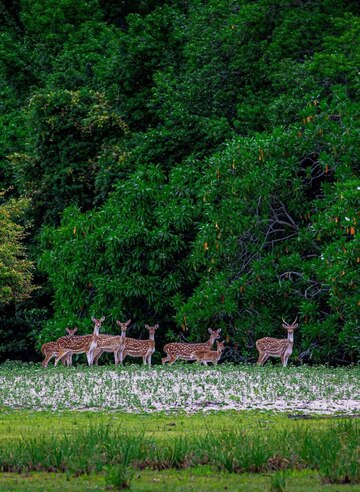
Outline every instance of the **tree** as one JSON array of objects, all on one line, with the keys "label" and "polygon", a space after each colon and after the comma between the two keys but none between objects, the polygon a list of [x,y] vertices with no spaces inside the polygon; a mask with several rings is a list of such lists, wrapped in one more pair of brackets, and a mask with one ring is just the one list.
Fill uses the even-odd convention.
[{"label": "tree", "polygon": [[[25,249],[22,242],[25,236],[25,227],[18,222],[22,216],[26,207],[28,207],[28,203],[25,199],[17,200],[12,199],[0,204],[0,305],[4,306],[9,303],[23,300],[28,297],[34,288],[31,281],[32,277],[33,264],[26,257]],[[1,193],[0,198],[4,200],[4,193]]]}]

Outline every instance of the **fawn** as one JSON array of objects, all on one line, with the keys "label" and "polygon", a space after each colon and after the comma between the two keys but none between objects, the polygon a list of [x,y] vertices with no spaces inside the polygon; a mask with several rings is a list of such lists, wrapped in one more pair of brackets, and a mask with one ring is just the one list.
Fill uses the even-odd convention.
[{"label": "fawn", "polygon": [[[45,357],[42,363],[42,367],[47,367],[49,362],[52,357],[58,356],[59,350],[57,340],[52,342],[48,342],[42,345],[41,350],[42,353]],[[64,366],[65,365],[71,366],[72,362],[72,353],[68,352],[61,360]],[[72,336],[77,332],[77,328],[72,329],[66,328],[66,332],[68,333],[68,336]]]},{"label": "fawn", "polygon": [[195,351],[191,354],[192,358],[197,359],[195,360],[202,363],[206,366],[208,362],[213,362],[213,365],[217,365],[217,363],[221,357],[222,354],[225,348],[225,342],[219,342],[217,339],[216,343],[217,347],[217,351],[207,350],[197,350]]},{"label": "fawn", "polygon": [[209,328],[210,337],[208,341],[203,343],[186,343],[176,342],[170,343],[165,345],[163,350],[166,354],[166,357],[162,359],[162,364],[168,363],[172,364],[178,359],[187,360],[187,361],[196,359],[192,355],[195,351],[206,350],[210,350],[215,340],[219,339],[220,335],[221,329],[213,330]]}]

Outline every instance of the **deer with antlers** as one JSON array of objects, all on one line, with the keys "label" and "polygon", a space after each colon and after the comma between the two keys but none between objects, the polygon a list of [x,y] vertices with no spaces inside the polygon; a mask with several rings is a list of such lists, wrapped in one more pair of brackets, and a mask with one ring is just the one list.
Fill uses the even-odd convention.
[{"label": "deer with antlers", "polygon": [[94,323],[94,330],[92,334],[81,336],[62,337],[58,339],[57,343],[59,348],[59,352],[54,364],[56,366],[59,360],[69,353],[73,354],[77,354],[86,353],[88,364],[91,365],[93,364],[94,352],[97,346],[97,338],[99,335],[99,331],[102,324],[105,318],[97,319],[93,317],[92,320]]},{"label": "deer with antlers", "polygon": [[120,355],[123,351],[125,342],[126,330],[130,323],[131,323],[131,319],[123,323],[117,320],[116,322],[121,329],[121,335],[114,336],[105,334],[97,336],[97,346],[94,352],[94,364],[98,364],[97,363],[101,355],[105,352],[113,353],[114,357],[115,365],[118,365],[120,361]]},{"label": "deer with antlers", "polygon": [[[59,348],[56,340],[52,342],[48,342],[43,344],[41,348],[41,351],[45,358],[42,363],[42,365],[44,368],[48,366],[49,361],[54,357],[58,356],[59,352]],[[72,362],[72,354],[68,352],[61,360],[64,366],[65,365],[71,366]],[[66,332],[68,333],[68,336],[72,336],[77,332],[77,328],[72,329],[66,328]]]},{"label": "deer with antlers", "polygon": [[126,337],[127,323],[123,324],[118,321],[117,320],[117,324],[121,327],[122,334],[125,338],[125,342],[123,346],[123,349],[119,351],[119,359],[121,364],[127,355],[134,357],[143,357],[143,363],[151,366],[151,357],[155,350],[155,343],[154,339],[155,333],[159,326],[157,323],[155,326],[144,325],[149,332],[149,340],[140,340]]},{"label": "deer with antlers", "polygon": [[217,363],[221,357],[222,354],[225,348],[225,343],[224,341],[220,342],[216,339],[217,350],[215,351],[209,350],[197,350],[192,353],[191,356],[194,359],[198,362],[202,363],[206,366],[208,362],[213,362],[213,365],[217,365]]},{"label": "deer with antlers", "polygon": [[292,353],[294,340],[294,330],[299,326],[297,325],[297,316],[293,323],[289,324],[284,320],[283,321],[282,327],[287,330],[289,336],[285,339],[280,339],[269,337],[262,338],[256,341],[256,347],[259,353],[257,364],[262,365],[266,362],[269,357],[280,357],[282,363],[285,368],[289,358]]},{"label": "deer with antlers", "polygon": [[170,343],[165,345],[163,349],[166,354],[166,357],[162,359],[162,364],[168,362],[172,365],[177,359],[180,359],[188,361],[195,360],[195,357],[192,356],[195,352],[203,350],[210,350],[213,345],[214,341],[219,339],[220,335],[221,329],[213,330],[209,328],[210,337],[208,341],[203,343],[186,343],[176,342]]}]

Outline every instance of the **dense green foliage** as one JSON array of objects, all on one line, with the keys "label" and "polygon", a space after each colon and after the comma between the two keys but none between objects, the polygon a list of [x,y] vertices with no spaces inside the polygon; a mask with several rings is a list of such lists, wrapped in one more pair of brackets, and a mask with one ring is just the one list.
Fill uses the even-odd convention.
[{"label": "dense green foliage", "polygon": [[0,92],[3,103],[0,117],[1,145],[0,180],[8,201],[14,196],[32,200],[27,216],[34,224],[27,242],[30,258],[39,266],[35,280],[40,286],[30,301],[4,308],[0,316],[13,327],[13,334],[0,332],[9,355],[23,358],[24,345],[18,350],[20,332],[30,347],[61,335],[67,325],[79,325],[81,332],[89,331],[91,315],[107,315],[106,329],[115,331],[115,319],[134,319],[134,336],[143,335],[143,323],[160,323],[159,344],[178,337],[179,332],[193,340],[204,339],[207,327],[220,326],[233,346],[232,358],[254,360],[256,338],[266,335],[282,336],[281,317],[291,320],[298,316],[300,326],[295,338],[295,355],[319,362],[344,363],[360,361],[359,287],[360,255],[358,224],[360,219],[359,118],[360,9],[357,1],[333,0],[287,2],[268,0],[231,2],[224,0],[109,2],[98,0],[8,0],[2,5],[3,27],[1,38]]}]

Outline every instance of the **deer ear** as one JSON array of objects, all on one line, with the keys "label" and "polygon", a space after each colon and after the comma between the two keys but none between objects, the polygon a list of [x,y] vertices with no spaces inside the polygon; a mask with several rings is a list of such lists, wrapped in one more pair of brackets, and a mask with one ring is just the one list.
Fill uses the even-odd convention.
[{"label": "deer ear", "polygon": [[145,325],[146,329],[148,329],[149,331],[150,327],[150,326],[146,324]]},{"label": "deer ear", "polygon": [[212,329],[210,328],[208,328],[208,332],[211,333],[212,333]]},{"label": "deer ear", "polygon": [[124,324],[129,325],[130,324],[132,320],[130,319]]},{"label": "deer ear", "polygon": [[119,326],[121,326],[121,322],[118,320],[116,320],[116,324]]},{"label": "deer ear", "polygon": [[221,329],[218,329],[217,331],[218,335],[221,331]]},{"label": "deer ear", "polygon": [[105,319],[105,318],[104,315],[100,320],[102,323]]},{"label": "deer ear", "polygon": [[73,331],[73,333],[76,333],[78,331],[78,327],[75,327]]},{"label": "deer ear", "polygon": [[69,335],[70,333],[70,331],[68,327],[66,327],[66,331]]},{"label": "deer ear", "polygon": [[156,329],[160,328],[159,327],[159,324],[157,324],[153,327]]},{"label": "deer ear", "polygon": [[95,317],[92,317],[91,320],[95,323],[97,321]]},{"label": "deer ear", "polygon": [[293,327],[295,330],[298,326],[298,323],[296,323]]}]

